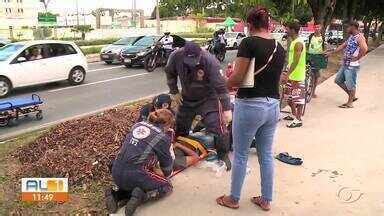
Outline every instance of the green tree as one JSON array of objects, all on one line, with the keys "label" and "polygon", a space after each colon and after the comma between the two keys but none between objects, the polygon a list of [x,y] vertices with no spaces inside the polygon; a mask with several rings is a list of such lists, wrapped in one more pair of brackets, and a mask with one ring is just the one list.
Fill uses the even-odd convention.
[{"label": "green tree", "polygon": [[[313,17],[316,24],[322,24],[322,26],[328,26],[331,22],[335,8],[337,0],[307,0],[307,2],[311,8],[312,10]],[[323,36],[325,33],[325,28],[323,28]]]},{"label": "green tree", "polygon": [[86,33],[91,32],[93,30],[95,30],[89,25],[78,25],[80,26],[76,26],[70,30],[73,32],[80,33],[81,33],[81,36],[82,40],[85,40]]}]

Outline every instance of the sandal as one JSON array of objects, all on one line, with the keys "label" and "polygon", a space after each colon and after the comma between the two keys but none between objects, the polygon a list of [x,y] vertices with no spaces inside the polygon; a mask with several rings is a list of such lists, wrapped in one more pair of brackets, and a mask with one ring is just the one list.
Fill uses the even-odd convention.
[{"label": "sandal", "polygon": [[341,108],[348,109],[350,108],[354,108],[353,107],[352,105],[344,104],[337,107]]},{"label": "sandal", "polygon": [[355,98],[354,97],[353,102],[355,102],[360,98]]},{"label": "sandal", "polygon": [[289,128],[293,128],[300,127],[303,125],[301,121],[297,121],[293,120],[293,121],[287,124],[288,129]]},{"label": "sandal", "polygon": [[251,198],[251,202],[258,206],[263,210],[265,211],[269,211],[271,209],[271,205],[269,201],[264,200],[261,196],[257,196],[259,197],[253,197]]},{"label": "sandal", "polygon": [[[235,201],[229,196],[224,195],[219,197],[216,200],[216,201],[218,205],[233,209],[237,209],[239,208],[239,204]],[[231,199],[230,201],[227,199]]]},{"label": "sandal", "polygon": [[303,162],[304,161],[300,158],[293,157],[288,154],[287,152],[282,152],[284,153],[280,153],[274,157],[276,158],[276,159],[282,162],[292,165],[297,165],[297,166],[302,164]]}]

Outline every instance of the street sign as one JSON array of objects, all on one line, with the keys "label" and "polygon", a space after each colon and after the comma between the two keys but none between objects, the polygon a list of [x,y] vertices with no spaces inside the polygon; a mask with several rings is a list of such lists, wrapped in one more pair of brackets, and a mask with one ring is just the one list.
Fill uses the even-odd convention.
[{"label": "street sign", "polygon": [[53,26],[57,24],[57,15],[50,13],[38,13],[38,21],[39,25],[49,26]]}]

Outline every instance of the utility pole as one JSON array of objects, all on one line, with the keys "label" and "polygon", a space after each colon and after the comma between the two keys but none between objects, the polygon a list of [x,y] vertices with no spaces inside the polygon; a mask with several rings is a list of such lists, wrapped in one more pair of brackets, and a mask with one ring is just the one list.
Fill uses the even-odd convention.
[{"label": "utility pole", "polygon": [[156,28],[157,34],[160,34],[160,24],[161,26],[160,20],[159,5],[159,0],[156,0],[156,21],[157,25]]},{"label": "utility pole", "polygon": [[136,28],[137,20],[137,15],[136,4],[136,0],[133,0],[133,22]]},{"label": "utility pole", "polygon": [[77,22],[77,26],[79,26],[79,21],[80,23],[79,16],[79,4],[78,0],[76,0],[76,8]]}]

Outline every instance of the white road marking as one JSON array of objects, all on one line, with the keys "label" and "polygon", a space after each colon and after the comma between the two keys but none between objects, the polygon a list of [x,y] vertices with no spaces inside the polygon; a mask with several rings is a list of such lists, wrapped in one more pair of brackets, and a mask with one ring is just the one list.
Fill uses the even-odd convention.
[{"label": "white road marking", "polygon": [[121,66],[117,66],[111,67],[101,68],[89,70],[87,72],[89,73],[92,72],[90,73],[94,72],[106,70],[110,70],[120,68],[126,67],[123,65],[119,65]]},{"label": "white road marking", "polygon": [[139,73],[141,74],[137,74],[126,76],[115,78],[104,80],[99,81],[90,83],[88,83],[76,86],[72,86],[59,89],[56,89],[48,91],[49,92],[56,92],[64,90],[72,89],[74,88],[83,87],[87,86],[94,85],[107,82],[114,81],[122,79],[131,78],[141,76],[147,75],[150,73]]}]

